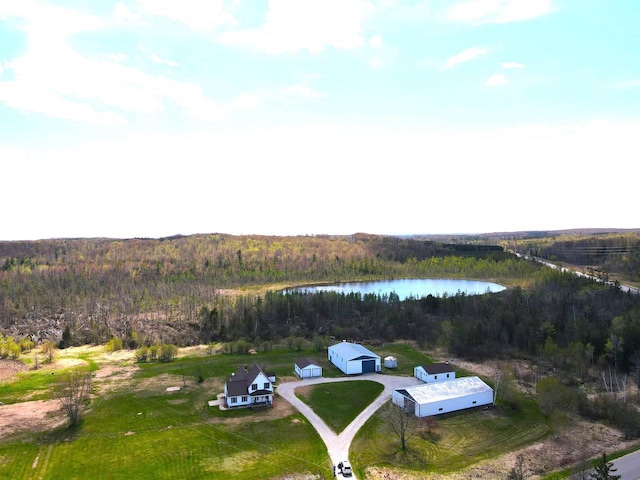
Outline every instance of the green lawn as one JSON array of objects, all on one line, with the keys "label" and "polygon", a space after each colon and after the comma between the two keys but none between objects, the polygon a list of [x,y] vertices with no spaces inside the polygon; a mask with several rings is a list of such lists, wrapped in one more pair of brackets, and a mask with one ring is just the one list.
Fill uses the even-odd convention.
[{"label": "green lawn", "polygon": [[[314,472],[329,476],[329,463],[326,448],[315,431],[300,414],[268,421],[261,419],[268,411],[232,412],[223,419],[209,414],[208,407],[193,401],[202,397],[197,385],[169,395],[148,395],[125,391],[93,401],[83,423],[76,430],[63,429],[45,434],[35,434],[28,439],[0,444],[0,478],[95,479],[134,478],[139,479],[235,479],[260,480],[292,472]],[[234,421],[247,416],[246,421]]]},{"label": "green lawn", "polygon": [[338,383],[327,383],[309,387],[306,394],[296,394],[299,398],[310,406],[324,421],[333,431],[339,434],[372,402],[382,393],[384,386],[380,383],[369,381],[350,381]]},{"label": "green lawn", "polygon": [[379,412],[372,417],[356,436],[351,448],[352,462],[362,470],[371,466],[389,466],[410,471],[422,471],[443,474],[459,471],[477,462],[494,457],[540,440],[551,433],[552,429],[534,401],[521,399],[518,410],[499,407],[487,410],[480,409],[462,411],[435,417],[437,424],[429,433],[423,428],[409,440],[407,454],[402,456],[399,439],[392,433]]},{"label": "green lawn", "polygon": [[[325,354],[308,351],[277,350],[253,355],[223,355],[184,357],[169,363],[142,364],[138,372],[119,388],[105,388],[99,380],[94,383],[94,398],[81,425],[73,430],[62,428],[53,432],[34,432],[0,440],[0,478],[95,479],[137,478],[142,479],[261,479],[277,478],[288,473],[321,473],[326,479],[332,475],[326,448],[315,431],[301,414],[274,416],[268,411],[237,410],[224,412],[205,403],[216,396],[231,373],[241,366],[256,363],[276,373],[278,379],[293,377],[293,363],[297,357],[309,356],[323,365],[325,376],[343,376],[338,369],[328,364]],[[398,443],[376,414],[357,435],[351,450],[351,459],[360,472],[368,466],[385,465],[416,471],[451,472],[487,458],[539,440],[551,431],[534,402],[522,400],[519,410],[470,411],[439,417],[435,435],[416,436],[409,441],[410,455],[400,458],[394,454]],[[364,380],[320,385],[310,389],[305,399],[336,432],[342,431],[382,390],[381,384]],[[8,403],[30,398],[50,398],[50,386],[60,373],[41,370],[20,373],[15,381],[1,383],[0,400]],[[403,343],[371,348],[382,356],[393,355],[398,358],[398,370],[383,370],[383,374],[412,375],[414,365],[433,361],[430,357]],[[99,357],[83,354],[92,369],[98,368]],[[180,392],[166,393],[166,386],[182,386]],[[205,382],[196,382],[201,373]]]}]

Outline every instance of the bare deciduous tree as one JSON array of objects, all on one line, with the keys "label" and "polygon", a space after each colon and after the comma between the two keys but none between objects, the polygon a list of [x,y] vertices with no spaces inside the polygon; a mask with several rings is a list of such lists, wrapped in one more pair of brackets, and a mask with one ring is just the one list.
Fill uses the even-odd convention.
[{"label": "bare deciduous tree", "polygon": [[403,408],[390,401],[383,407],[382,412],[386,422],[391,431],[397,436],[400,441],[402,451],[405,452],[407,449],[407,441],[413,436],[420,425],[419,419],[414,414],[413,409],[406,406]]},{"label": "bare deciduous tree", "polygon": [[70,370],[62,374],[60,378],[54,387],[53,395],[61,404],[70,421],[71,426],[78,425],[82,419],[84,403],[88,399],[90,391],[90,383],[91,373],[86,370],[79,369],[77,370]]}]

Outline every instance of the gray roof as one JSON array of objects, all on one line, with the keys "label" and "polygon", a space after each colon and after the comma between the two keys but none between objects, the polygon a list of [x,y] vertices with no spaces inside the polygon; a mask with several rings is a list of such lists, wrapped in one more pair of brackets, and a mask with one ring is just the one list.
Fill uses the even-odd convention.
[{"label": "gray roof", "polygon": [[242,367],[239,369],[232,375],[227,383],[227,391],[229,396],[233,396],[248,395],[248,389],[249,387],[260,373],[264,373],[256,363],[249,369]]},{"label": "gray roof", "polygon": [[347,360],[365,359],[372,358],[381,359],[378,355],[372,352],[362,345],[348,342],[342,342],[328,347]]},{"label": "gray roof", "polygon": [[447,363],[436,363],[432,364],[426,364],[421,366],[427,373],[431,375],[436,374],[440,374],[454,371],[453,367]]},{"label": "gray roof", "polygon": [[300,358],[295,361],[295,365],[299,367],[300,368],[304,368],[311,365],[319,367],[321,366],[316,362],[308,358],[304,357],[305,358]]},{"label": "gray roof", "polygon": [[403,395],[410,397],[419,404],[423,404],[453,399],[485,392],[493,392],[493,390],[476,375],[471,377],[462,377],[442,382],[424,384],[405,388],[397,391]]}]

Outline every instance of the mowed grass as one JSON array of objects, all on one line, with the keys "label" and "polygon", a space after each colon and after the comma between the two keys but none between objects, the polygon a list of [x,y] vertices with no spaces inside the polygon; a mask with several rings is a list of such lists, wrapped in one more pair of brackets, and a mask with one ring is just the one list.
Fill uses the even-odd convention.
[{"label": "mowed grass", "polygon": [[309,472],[329,475],[329,465],[326,448],[315,431],[301,415],[297,414],[275,419],[265,419],[269,411],[240,412],[237,418],[231,413],[222,420],[209,414],[208,408],[194,400],[203,397],[195,385],[169,395],[146,395],[142,392],[120,392],[93,401],[83,423],[75,429],[64,428],[11,443],[0,443],[0,478],[95,479],[135,478],[140,479],[260,479],[276,477],[284,473]]},{"label": "mowed grass", "polygon": [[382,393],[384,386],[380,383],[362,380],[364,381],[350,381],[338,383],[327,383],[309,387],[305,389],[298,389],[305,393],[296,395],[303,401],[309,405],[324,421],[333,431],[339,434],[372,402]]},{"label": "mowed grass", "polygon": [[553,431],[533,400],[522,399],[517,410],[499,407],[486,410],[480,409],[466,410],[436,417],[436,426],[431,428],[431,434],[423,427],[408,442],[408,450],[404,455],[401,451],[399,439],[390,429],[379,410],[357,434],[351,448],[352,463],[356,464],[361,471],[370,466],[387,466],[410,471],[421,471],[440,474],[446,474],[462,470],[477,462],[509,452],[542,439]]},{"label": "mowed grass", "polygon": [[[134,375],[115,387],[95,381],[93,399],[81,425],[75,429],[61,428],[55,431],[23,433],[16,437],[0,439],[0,478],[95,479],[135,478],[140,479],[266,479],[307,472],[330,478],[331,470],[326,447],[306,419],[299,414],[270,415],[270,411],[233,410],[224,412],[205,403],[222,391],[224,383],[239,367],[256,363],[276,373],[278,381],[294,378],[293,365],[296,358],[308,356],[324,366],[324,376],[339,377],[343,373],[326,361],[326,354],[312,351],[273,350],[252,355],[205,355],[204,351],[166,363],[142,364]],[[447,473],[536,441],[551,432],[534,402],[521,402],[519,410],[471,411],[440,417],[434,435],[415,436],[409,442],[409,456],[397,456],[398,442],[376,413],[358,434],[351,450],[351,461],[360,472],[369,465],[386,465],[401,469]],[[383,389],[377,382],[361,380],[324,385],[306,400],[336,432],[342,431]],[[1,390],[6,399],[15,401],[34,397],[49,398],[52,383],[59,372],[31,371],[21,373],[16,381],[2,383]],[[404,343],[371,348],[383,357],[390,354],[398,358],[398,370],[383,369],[383,374],[412,375],[414,365],[433,362],[432,358]],[[166,393],[166,386],[181,386],[180,392]],[[84,355],[91,368],[94,358]],[[278,395],[275,402],[285,402]],[[205,380],[198,384],[200,374]]]}]

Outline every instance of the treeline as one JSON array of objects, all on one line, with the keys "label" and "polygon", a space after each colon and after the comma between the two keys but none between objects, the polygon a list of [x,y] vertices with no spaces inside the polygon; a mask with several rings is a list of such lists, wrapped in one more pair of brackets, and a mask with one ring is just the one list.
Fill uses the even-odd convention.
[{"label": "treeline", "polygon": [[239,296],[233,305],[219,304],[214,309],[201,311],[202,322],[211,339],[226,340],[241,338],[256,342],[289,337],[323,335],[358,341],[381,342],[402,339],[416,340],[426,347],[442,346],[458,356],[481,359],[524,354],[530,357],[541,355],[551,364],[579,376],[597,362],[630,371],[637,362],[640,369],[640,299],[637,295],[624,293],[612,286],[605,286],[588,279],[542,267],[532,272],[533,283],[527,288],[516,287],[497,294],[470,296],[462,294],[400,301],[397,295],[349,294],[331,292],[303,293],[268,292],[264,297]]},{"label": "treeline", "polygon": [[[290,285],[309,282],[326,282],[426,275],[451,276],[470,275],[468,267],[447,256],[456,248],[434,242],[371,235],[278,237],[222,235],[216,234],[158,239],[139,239],[123,240],[89,239],[48,240],[28,242],[0,242],[0,325],[4,333],[16,336],[31,334],[37,339],[60,338],[65,327],[69,325],[75,343],[105,343],[114,334],[129,338],[136,332],[149,336],[153,342],[165,341],[181,344],[197,340],[198,312],[203,305],[213,306],[230,290],[259,285]],[[481,278],[501,276],[506,267],[500,263],[511,260],[507,254],[495,250],[491,253],[471,251],[456,258],[474,260],[475,275]]]},{"label": "treeline", "polygon": [[[271,237],[216,235],[200,235],[162,239],[109,240],[103,239],[57,240],[0,243],[0,333],[19,341],[27,336],[35,342],[52,340],[64,346],[86,343],[106,343],[116,338],[127,348],[169,344],[182,345],[220,341],[258,346],[290,339],[312,340],[318,337],[367,341],[416,340],[428,346],[439,345],[458,355],[481,358],[520,353],[543,355],[551,362],[581,370],[586,360],[606,362],[627,371],[634,367],[636,345],[640,345],[640,327],[638,297],[592,281],[556,271],[506,253],[495,247],[458,246],[435,242],[360,234],[335,237]],[[505,283],[513,287],[499,294],[476,296],[457,295],[400,301],[394,294],[385,295],[282,293],[280,287],[310,283],[404,277],[436,277],[485,279]],[[263,286],[262,293],[250,293],[255,285]]]},{"label": "treeline", "polygon": [[625,234],[601,234],[572,237],[548,238],[543,241],[537,240],[530,240],[520,244],[521,250],[525,250],[530,254],[554,261],[564,262],[575,265],[588,266],[594,269],[594,273],[608,275],[608,272],[614,272],[631,281],[640,281],[640,235],[636,233],[629,233]]}]

